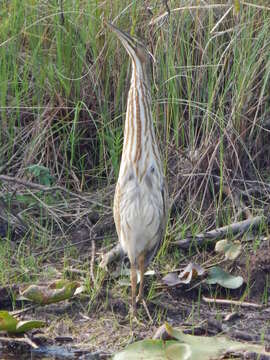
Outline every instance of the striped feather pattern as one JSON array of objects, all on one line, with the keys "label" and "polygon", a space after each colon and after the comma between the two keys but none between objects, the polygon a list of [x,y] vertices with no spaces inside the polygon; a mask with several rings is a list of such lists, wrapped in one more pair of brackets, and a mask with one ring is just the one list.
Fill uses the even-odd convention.
[{"label": "striped feather pattern", "polygon": [[128,35],[113,26],[115,31],[131,58],[132,64],[132,73],[129,93],[128,94],[123,147],[120,169],[114,199],[114,217],[119,240],[123,248],[126,252],[132,264],[137,265],[138,258],[143,252],[146,256],[146,265],[154,256],[160,243],[163,239],[167,220],[168,198],[163,169],[153,125],[152,113],[151,109],[152,105],[150,89],[147,71],[150,59],[148,52],[142,44],[136,42]]}]

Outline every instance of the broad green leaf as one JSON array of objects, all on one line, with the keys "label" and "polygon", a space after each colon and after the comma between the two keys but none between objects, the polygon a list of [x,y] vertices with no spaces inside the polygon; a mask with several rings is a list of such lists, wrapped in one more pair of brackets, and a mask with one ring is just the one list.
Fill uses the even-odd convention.
[{"label": "broad green leaf", "polygon": [[243,283],[243,278],[240,276],[234,276],[225,272],[224,270],[219,267],[216,266],[211,268],[208,273],[208,278],[207,276],[206,282],[211,285],[214,284],[218,284],[222,286],[223,287],[231,289],[236,289],[240,287]]},{"label": "broad green leaf", "polygon": [[161,340],[143,340],[130,345],[124,350],[114,355],[113,360],[176,360],[185,360],[189,359],[190,350],[188,345],[172,340],[165,342]]},{"label": "broad green leaf", "polygon": [[64,287],[69,286],[67,285],[71,284],[70,280],[65,279],[61,279],[59,280],[58,280],[50,284],[49,283],[49,288],[52,289],[62,289]]},{"label": "broad green leaf", "polygon": [[219,240],[216,244],[215,247],[215,251],[219,253],[219,252],[224,253],[228,245],[228,240],[226,239],[221,239],[223,240]]},{"label": "broad green leaf", "polygon": [[26,332],[35,328],[40,328],[45,326],[47,324],[43,321],[35,320],[29,320],[25,321],[19,321],[16,326],[16,333],[22,333]]},{"label": "broad green leaf", "polygon": [[193,280],[199,276],[200,276],[204,275],[205,271],[203,268],[198,265],[194,263],[189,263],[179,275],[178,276],[176,272],[169,273],[165,276],[162,278],[162,282],[168,286],[175,286],[181,284],[188,284]]},{"label": "broad green leaf", "polygon": [[172,328],[169,324],[165,324],[166,330],[169,335],[173,340],[164,341],[162,340],[144,340],[132,344],[122,351],[114,355],[113,360],[193,360],[209,360],[218,359],[228,352],[250,351],[257,354],[270,355],[270,353],[266,352],[263,346],[240,342],[231,340],[225,336],[219,337],[196,336],[184,334],[181,330]]},{"label": "broad green leaf", "polygon": [[0,331],[5,331],[9,333],[23,333],[33,329],[36,328],[44,327],[45,326],[45,322],[36,320],[20,321],[11,315],[10,315],[8,311],[0,311]]},{"label": "broad green leaf", "polygon": [[217,359],[227,352],[246,351],[254,352],[258,354],[266,354],[270,355],[270,353],[266,353],[264,347],[260,345],[257,345],[230,340],[230,339],[224,336],[216,336],[212,337],[202,336],[196,336],[185,334],[180,330],[172,328],[170,325],[166,324],[166,330],[170,336],[174,338],[180,342],[185,344],[189,346],[190,352],[189,356],[185,359],[192,360],[204,360]]},{"label": "broad green leaf", "polygon": [[16,326],[18,322],[18,320],[11,315],[10,315],[8,311],[0,311],[0,331],[6,331],[10,333],[16,332]]},{"label": "broad green leaf", "polygon": [[228,260],[235,260],[241,253],[242,247],[240,243],[231,243],[229,248],[225,251],[225,259]]},{"label": "broad green leaf", "polygon": [[234,242],[236,243],[231,242],[226,239],[224,239],[219,241],[218,241],[215,246],[215,251],[220,253],[224,253],[226,261],[227,260],[235,260],[241,253],[242,247],[240,243],[238,242]]},{"label": "broad green leaf", "polygon": [[33,285],[30,286],[21,293],[22,296],[27,299],[37,303],[41,305],[45,305],[54,303],[65,300],[70,298],[74,295],[75,291],[80,285],[78,282],[74,281],[62,280],[53,283],[47,286]]}]

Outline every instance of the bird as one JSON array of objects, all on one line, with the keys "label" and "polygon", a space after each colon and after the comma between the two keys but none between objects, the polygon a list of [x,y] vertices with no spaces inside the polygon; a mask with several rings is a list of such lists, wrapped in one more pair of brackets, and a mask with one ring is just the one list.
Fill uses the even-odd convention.
[{"label": "bird", "polygon": [[[113,209],[114,220],[119,241],[130,262],[130,271],[132,311],[136,316],[137,310],[137,302],[143,301],[144,276],[145,270],[156,254],[165,234],[168,215],[168,191],[158,144],[154,129],[152,110],[151,90],[149,77],[152,55],[141,41],[121,30],[114,25],[106,21],[105,23],[116,35],[121,42],[131,59],[132,69],[130,84],[128,95],[125,121],[123,146],[118,178],[115,190]],[[139,270],[140,276],[139,292],[137,298],[137,270]]]}]

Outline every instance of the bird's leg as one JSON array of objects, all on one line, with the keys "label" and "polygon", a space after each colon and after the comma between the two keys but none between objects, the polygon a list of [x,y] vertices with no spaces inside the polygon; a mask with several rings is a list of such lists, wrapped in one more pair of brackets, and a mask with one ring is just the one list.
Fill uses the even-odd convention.
[{"label": "bird's leg", "polygon": [[139,257],[138,262],[140,274],[140,280],[139,291],[137,299],[137,302],[141,301],[143,298],[144,279],[145,263],[145,254],[146,253],[142,252]]},{"label": "bird's leg", "polygon": [[132,307],[133,313],[136,317],[136,296],[137,278],[137,273],[136,269],[135,264],[131,264],[131,273],[130,275],[131,279],[131,283],[132,301]]}]

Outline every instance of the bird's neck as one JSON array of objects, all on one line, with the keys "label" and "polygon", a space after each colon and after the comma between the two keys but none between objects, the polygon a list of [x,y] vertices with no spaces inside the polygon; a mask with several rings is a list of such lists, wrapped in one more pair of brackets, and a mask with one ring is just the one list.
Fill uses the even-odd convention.
[{"label": "bird's neck", "polygon": [[131,85],[128,96],[124,135],[124,141],[121,166],[133,166],[139,178],[142,178],[150,163],[154,161],[160,163],[158,148],[154,131],[152,115],[152,105],[150,87],[148,83],[147,75],[135,64],[133,64],[132,69]]}]

